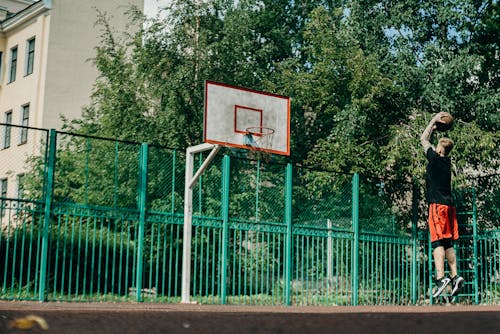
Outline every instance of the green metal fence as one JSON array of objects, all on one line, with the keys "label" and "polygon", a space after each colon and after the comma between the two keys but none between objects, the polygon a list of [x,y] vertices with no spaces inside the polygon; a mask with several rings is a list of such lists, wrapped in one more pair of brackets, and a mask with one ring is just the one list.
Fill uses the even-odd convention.
[{"label": "green metal fence", "polygon": [[[418,213],[400,229],[391,210],[393,205],[385,192],[383,182],[358,175],[346,175],[291,165],[249,160],[220,155],[208,167],[194,188],[190,294],[192,300],[204,303],[286,305],[398,305],[436,303],[429,295],[434,275],[431,250],[426,230],[419,227]],[[23,176],[22,190],[14,197],[7,191],[1,195],[0,280],[0,299],[67,301],[132,301],[177,302],[181,299],[185,154],[176,150],[144,144],[96,138],[40,129],[28,129],[37,143],[37,150],[31,154],[19,154],[16,159],[2,160],[0,180],[8,179],[18,168]],[[460,196],[459,216],[462,236],[457,247],[459,270],[467,282],[458,302],[474,304],[498,304],[500,300],[500,230],[478,230],[475,191],[463,191]],[[0,150],[0,158],[6,153],[17,155],[9,149]],[[206,156],[200,154],[197,161],[200,166]]]}]

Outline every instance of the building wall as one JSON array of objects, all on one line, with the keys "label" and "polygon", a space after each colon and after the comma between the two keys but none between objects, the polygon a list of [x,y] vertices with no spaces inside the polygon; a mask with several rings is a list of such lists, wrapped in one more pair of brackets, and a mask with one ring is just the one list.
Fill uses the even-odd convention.
[{"label": "building wall", "polygon": [[[1,22],[0,31],[0,50],[2,57],[0,72],[0,123],[4,123],[6,112],[12,111],[12,125],[22,125],[22,107],[29,105],[29,122],[28,126],[47,129],[53,128],[58,129],[62,128],[61,114],[70,119],[79,118],[83,107],[89,103],[92,87],[96,80],[98,73],[90,59],[95,55],[95,47],[99,44],[100,27],[95,26],[97,15],[96,9],[112,14],[111,25],[116,31],[124,31],[130,19],[124,14],[131,3],[143,9],[143,0],[44,0],[34,3],[24,0],[25,9],[13,17]],[[11,128],[11,142],[9,147],[4,147],[5,126],[0,126],[0,180],[8,180],[8,197],[17,197],[17,177],[26,172],[26,158],[40,153],[42,131],[30,130],[27,143],[20,143],[21,129]],[[35,51],[33,73],[25,75],[26,62],[27,41],[35,37]],[[9,83],[9,74],[11,58],[10,49],[18,45],[16,80]]]},{"label": "building wall", "polygon": [[45,99],[43,107],[44,113],[41,126],[45,128],[60,128],[60,115],[64,114],[67,118],[77,118],[81,116],[82,107],[89,103],[92,87],[98,74],[91,60],[95,55],[95,47],[99,44],[100,32],[101,27],[95,25],[97,18],[97,7],[101,12],[112,13],[111,26],[118,31],[123,31],[128,21],[128,17],[124,14],[130,3],[143,9],[143,0],[84,0],[52,0],[51,23],[49,38],[49,46],[47,58],[47,71],[45,83]]},{"label": "building wall", "polygon": [[[39,84],[43,80],[45,71],[43,54],[46,54],[48,30],[50,23],[50,17],[44,14],[35,17],[15,28],[8,31],[4,38],[1,89],[0,94],[1,120],[4,121],[5,112],[12,110],[13,114],[13,124],[21,125],[20,119],[21,107],[28,104],[30,105],[30,126],[41,126],[40,119],[37,114],[40,99],[43,99],[43,86]],[[27,57],[27,44],[29,40],[34,38],[35,42],[35,51],[33,73],[26,75]],[[11,53],[12,48],[17,46],[17,66],[15,80],[10,83]]]},{"label": "building wall", "polygon": [[[50,26],[50,20],[49,11],[41,4],[35,4],[22,13],[23,19],[13,18],[2,24],[2,32],[0,39],[0,50],[3,54],[0,81],[0,122],[6,122],[6,112],[12,112],[12,125],[21,125],[23,109],[26,105],[29,109],[28,127],[39,127],[41,118],[38,111],[43,100],[43,87],[40,83],[44,80],[45,68],[43,55],[47,53],[47,46],[48,30]],[[19,177],[28,172],[26,161],[29,157],[40,154],[42,150],[40,145],[43,132],[32,130],[27,130],[13,127],[9,129],[3,125],[0,129],[0,179],[7,184],[7,196],[13,198],[18,197]],[[33,39],[35,43],[33,63],[33,70],[31,74],[26,73],[28,41]],[[11,55],[11,49],[17,46],[17,62],[15,80],[10,81]],[[10,145],[6,148],[5,143],[6,130],[10,135]],[[26,142],[22,141],[23,132],[27,133]],[[8,218],[2,217],[3,221]]]}]

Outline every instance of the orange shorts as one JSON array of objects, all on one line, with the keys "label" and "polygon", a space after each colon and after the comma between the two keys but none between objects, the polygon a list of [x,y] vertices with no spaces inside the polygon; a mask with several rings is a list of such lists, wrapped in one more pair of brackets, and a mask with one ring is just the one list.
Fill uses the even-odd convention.
[{"label": "orange shorts", "polygon": [[458,229],[458,225],[456,215],[456,207],[441,204],[431,203],[429,206],[429,213],[428,222],[430,234],[431,242],[443,239],[448,239],[457,240],[459,236]]}]

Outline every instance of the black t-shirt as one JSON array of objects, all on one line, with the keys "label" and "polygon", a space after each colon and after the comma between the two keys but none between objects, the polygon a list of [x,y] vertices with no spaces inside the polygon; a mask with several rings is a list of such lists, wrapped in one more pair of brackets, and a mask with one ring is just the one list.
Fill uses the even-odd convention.
[{"label": "black t-shirt", "polygon": [[451,192],[451,159],[448,157],[442,157],[434,151],[432,147],[427,150],[426,155],[428,162],[426,169],[426,188],[427,192],[426,194],[428,203],[436,203],[440,204],[453,205],[453,200]]}]

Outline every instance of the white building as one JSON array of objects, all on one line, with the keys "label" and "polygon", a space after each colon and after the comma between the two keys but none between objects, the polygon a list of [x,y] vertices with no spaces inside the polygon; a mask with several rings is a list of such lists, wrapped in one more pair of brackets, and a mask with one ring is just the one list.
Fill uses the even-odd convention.
[{"label": "white building", "polygon": [[90,59],[95,56],[95,47],[99,44],[100,27],[95,25],[97,18],[97,10],[111,15],[111,25],[119,31],[125,30],[126,24],[130,23],[125,11],[132,5],[144,10],[144,0],[0,0],[0,124],[0,153],[0,198],[5,197],[17,198],[24,173],[23,169],[25,158],[39,152],[40,139],[31,136],[38,131],[29,131],[5,125],[9,124],[48,129],[62,127],[61,114],[70,119],[80,117],[83,106],[89,103],[91,90],[98,74]]}]

